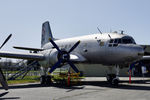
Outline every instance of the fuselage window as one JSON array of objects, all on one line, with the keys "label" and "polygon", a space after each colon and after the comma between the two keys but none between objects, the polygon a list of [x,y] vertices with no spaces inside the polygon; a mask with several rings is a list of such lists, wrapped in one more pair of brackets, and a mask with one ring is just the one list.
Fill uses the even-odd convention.
[{"label": "fuselage window", "polygon": [[118,42],[119,44],[122,43],[121,39],[118,39]]},{"label": "fuselage window", "polygon": [[118,39],[115,39],[114,43],[118,43]]},{"label": "fuselage window", "polygon": [[113,43],[114,40],[112,39],[111,38],[110,43]]},{"label": "fuselage window", "polygon": [[117,44],[113,44],[113,47],[117,47],[119,45]]},{"label": "fuselage window", "polygon": [[131,39],[123,39],[123,43],[126,44],[132,44],[133,43]]},{"label": "fuselage window", "polygon": [[118,39],[111,39],[108,46],[110,47],[114,47],[118,46],[118,42],[120,42],[121,38],[120,40]]},{"label": "fuselage window", "polygon": [[109,47],[112,47],[112,44],[109,44]]}]

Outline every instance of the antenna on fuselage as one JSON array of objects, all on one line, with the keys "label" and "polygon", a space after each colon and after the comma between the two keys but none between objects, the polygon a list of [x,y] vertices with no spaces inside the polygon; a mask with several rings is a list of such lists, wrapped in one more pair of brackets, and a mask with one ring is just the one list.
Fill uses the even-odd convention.
[{"label": "antenna on fuselage", "polygon": [[111,37],[108,33],[108,35],[111,40]]},{"label": "antenna on fuselage", "polygon": [[98,31],[102,34],[102,33],[99,28],[100,27],[97,27]]},{"label": "antenna on fuselage", "polygon": [[124,31],[122,30],[120,30],[122,35],[123,33],[124,35]]}]

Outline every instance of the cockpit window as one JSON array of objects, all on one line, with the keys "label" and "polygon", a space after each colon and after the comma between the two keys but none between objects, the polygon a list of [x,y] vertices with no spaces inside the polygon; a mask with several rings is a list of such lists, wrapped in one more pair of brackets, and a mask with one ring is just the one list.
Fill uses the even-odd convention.
[{"label": "cockpit window", "polygon": [[134,42],[130,39],[122,39],[123,41],[122,40],[123,44],[132,44]]},{"label": "cockpit window", "polygon": [[119,43],[120,44],[136,44],[133,38],[129,37],[125,37],[121,38],[115,39],[110,39],[109,44],[108,46],[111,47],[117,47]]},{"label": "cockpit window", "polygon": [[118,42],[119,44],[122,43],[121,39],[118,39]]},{"label": "cockpit window", "polygon": [[114,40],[112,39],[111,38],[110,43],[113,43]]},{"label": "cockpit window", "polygon": [[114,43],[118,43],[118,39],[115,39]]}]

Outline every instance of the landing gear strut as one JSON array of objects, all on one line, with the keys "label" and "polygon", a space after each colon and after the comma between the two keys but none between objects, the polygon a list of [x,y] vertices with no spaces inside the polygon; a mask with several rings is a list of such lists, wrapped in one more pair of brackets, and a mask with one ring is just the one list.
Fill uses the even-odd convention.
[{"label": "landing gear strut", "polygon": [[[116,66],[116,74],[107,74],[107,78],[106,76],[108,82],[112,85],[114,86],[118,86],[119,80],[119,76],[118,78],[119,74],[119,66]],[[112,70],[112,69],[111,68],[111,70]]]}]

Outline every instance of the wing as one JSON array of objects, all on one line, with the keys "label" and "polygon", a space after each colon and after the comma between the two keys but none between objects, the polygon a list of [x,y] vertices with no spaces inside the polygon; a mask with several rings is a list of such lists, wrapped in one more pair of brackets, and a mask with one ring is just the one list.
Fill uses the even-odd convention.
[{"label": "wing", "polygon": [[34,60],[43,60],[44,59],[44,55],[42,54],[28,53],[16,53],[12,52],[0,51],[0,57],[12,58],[21,59]]},{"label": "wing", "polygon": [[[39,60],[37,61],[41,60],[44,60],[44,55],[40,54],[30,53],[16,53],[12,52],[0,51],[0,57],[14,58],[21,59],[35,60]],[[6,80],[0,67],[0,82],[2,86],[5,90],[8,90],[8,85]]]},{"label": "wing", "polygon": [[[37,61],[41,60],[45,60],[43,59],[45,58],[43,54],[28,53],[17,53],[4,51],[0,51],[0,57],[13,58],[20,59],[35,60],[39,60]],[[76,54],[70,54],[70,60],[74,62],[83,62],[87,61],[86,58],[79,54],[75,53]]]},{"label": "wing", "polygon": [[43,51],[45,49],[35,48],[23,47],[19,47],[15,46],[12,48],[25,50],[34,51]]}]

